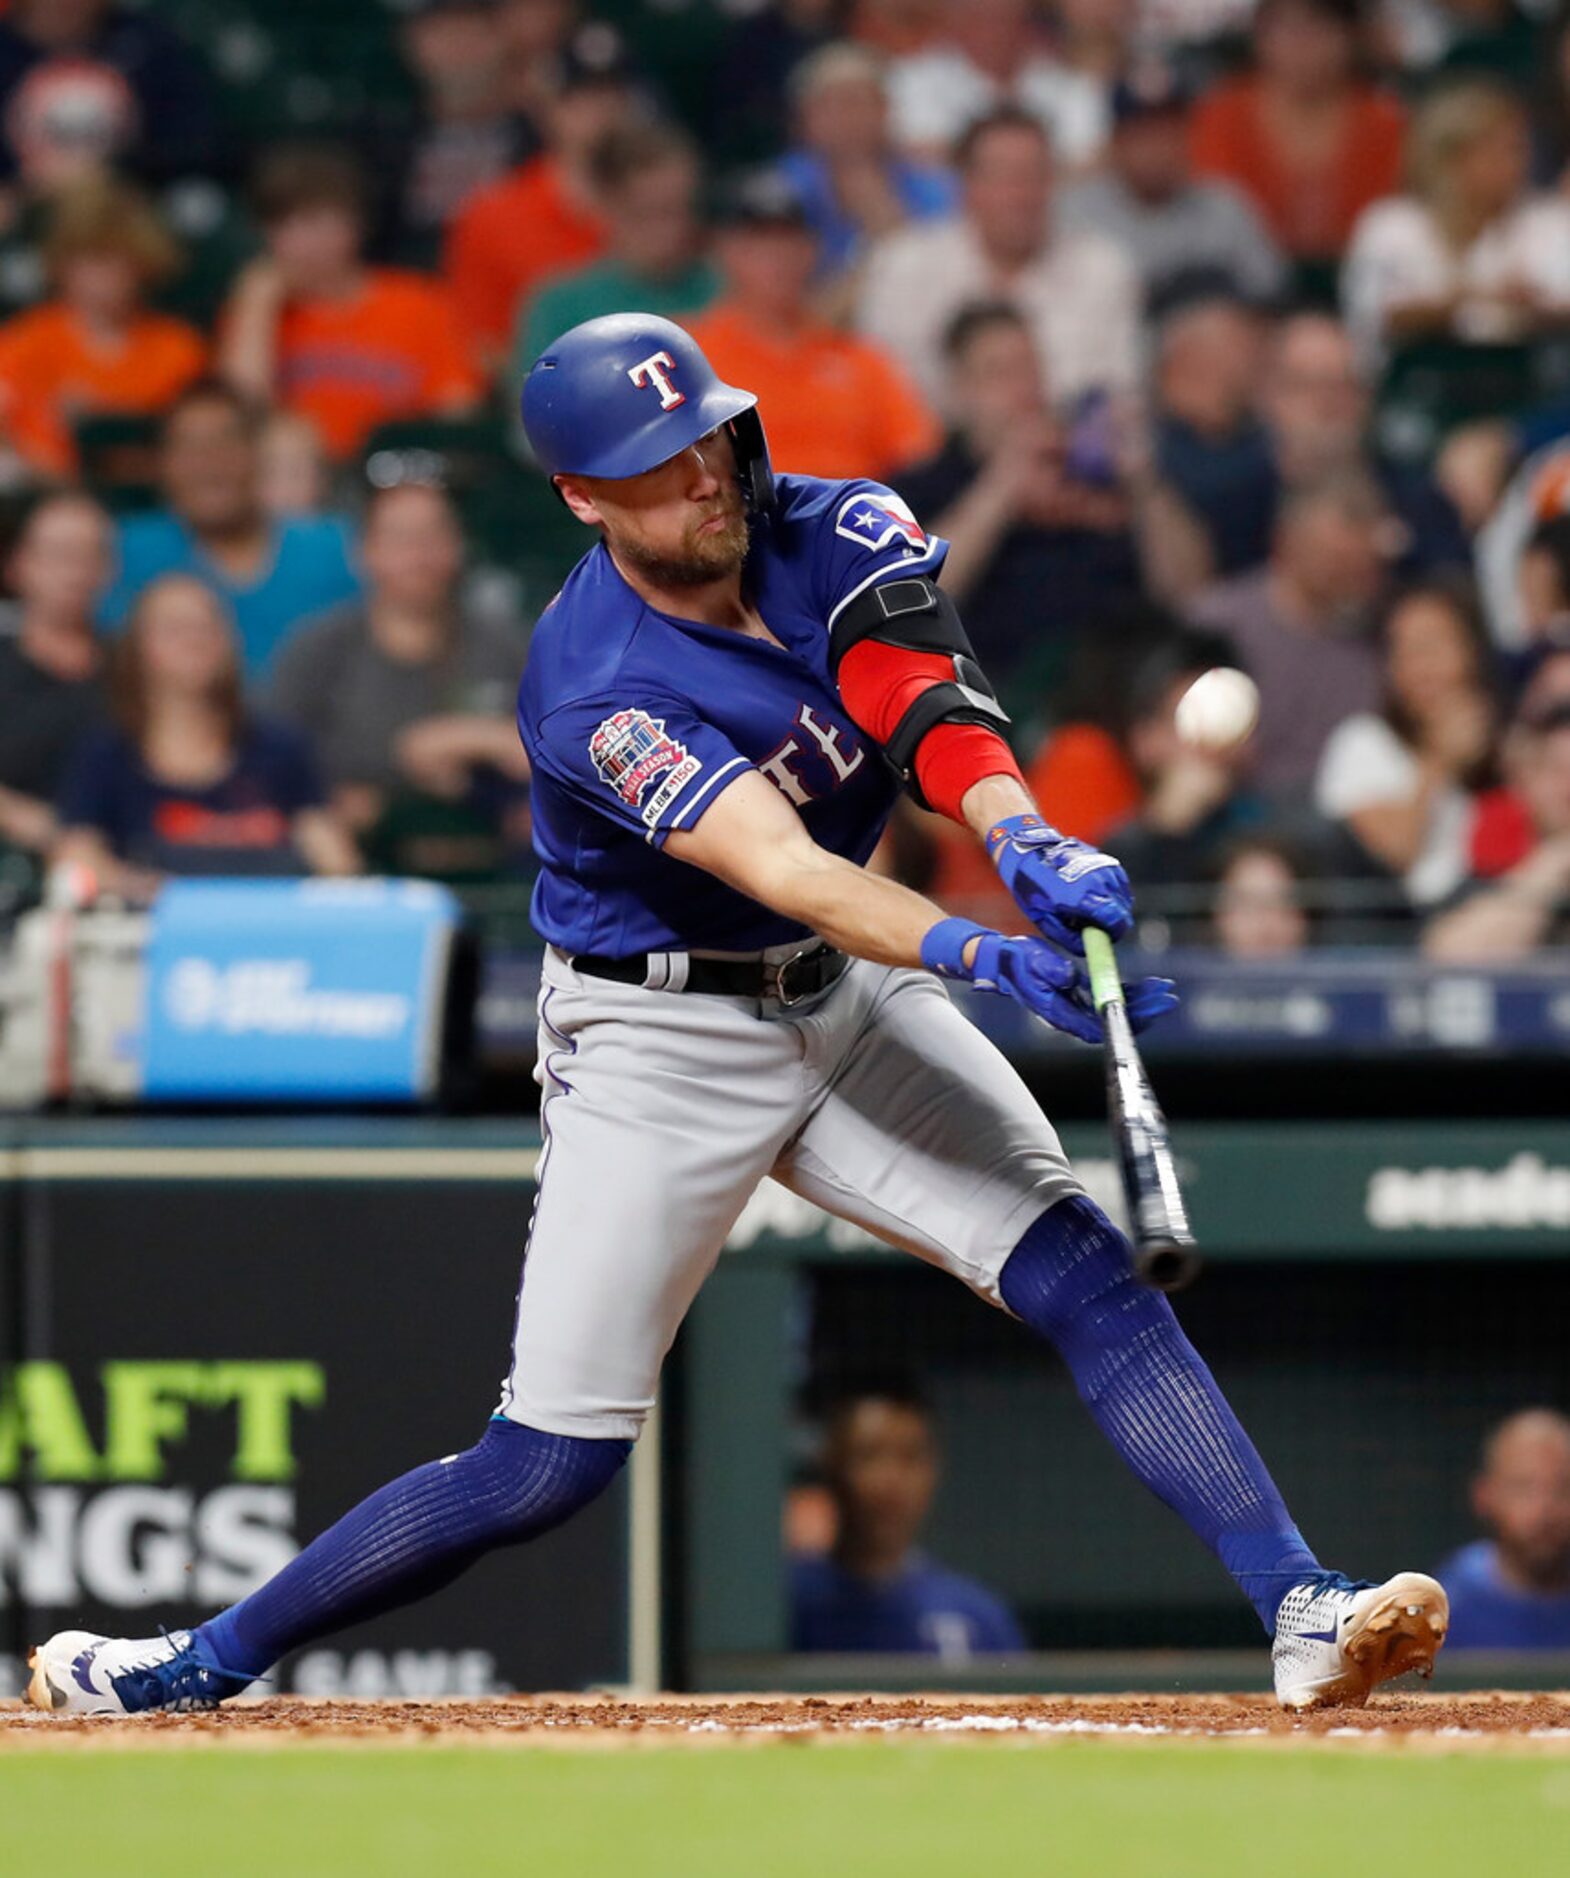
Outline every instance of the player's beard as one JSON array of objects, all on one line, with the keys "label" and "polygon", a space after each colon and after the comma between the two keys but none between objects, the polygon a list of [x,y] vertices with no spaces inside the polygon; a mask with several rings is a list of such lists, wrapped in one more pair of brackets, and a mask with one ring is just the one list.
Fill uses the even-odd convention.
[{"label": "player's beard", "polygon": [[[745,561],[750,539],[749,524],[738,489],[717,508],[696,519],[687,529],[679,553],[662,552],[633,536],[624,536],[611,542],[617,556],[658,586],[681,589],[703,587],[737,572]],[[705,530],[716,514],[724,515],[724,525],[719,529]]]}]

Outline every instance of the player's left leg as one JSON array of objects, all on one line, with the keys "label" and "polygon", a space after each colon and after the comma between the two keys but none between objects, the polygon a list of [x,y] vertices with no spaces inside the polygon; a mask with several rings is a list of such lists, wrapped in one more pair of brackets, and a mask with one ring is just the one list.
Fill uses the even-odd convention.
[{"label": "player's left leg", "polygon": [[1431,1661],[1444,1632],[1443,1594],[1433,1582],[1410,1573],[1384,1587],[1360,1587],[1322,1569],[1295,1526],[1268,1471],[1164,1297],[1138,1284],[1126,1239],[1079,1187],[1046,1120],[1012,1068],[923,974],[890,973],[872,1019],[863,1025],[826,1097],[775,1175],[803,1195],[953,1273],[1055,1344],[1096,1422],[1138,1478],[1183,1518],[1226,1567],[1276,1638],[1277,1690],[1289,1703],[1357,1699],[1386,1675]]},{"label": "player's left leg", "polygon": [[473,1448],[412,1470],[378,1490],[320,1535],[264,1586],[195,1631],[144,1639],[109,1639],[82,1632],[59,1632],[35,1653],[29,1695],[38,1706],[66,1712],[121,1714],[156,1709],[205,1708],[240,1691],[288,1652],[333,1631],[428,1595],[456,1579],[486,1551],[536,1538],[569,1518],[607,1487],[631,1452],[631,1441],[560,1436],[496,1418]]}]

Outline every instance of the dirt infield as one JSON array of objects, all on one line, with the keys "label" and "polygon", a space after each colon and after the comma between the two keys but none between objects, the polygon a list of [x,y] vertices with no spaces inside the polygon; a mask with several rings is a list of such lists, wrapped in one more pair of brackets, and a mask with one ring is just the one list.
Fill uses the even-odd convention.
[{"label": "dirt infield", "polygon": [[662,1697],[643,1700],[549,1695],[470,1701],[365,1701],[289,1698],[239,1702],[207,1715],[56,1719],[14,1704],[0,1704],[0,1749],[41,1746],[392,1744],[433,1738],[463,1744],[653,1745],[667,1743],[905,1737],[1049,1741],[1066,1737],[1175,1738],[1442,1749],[1523,1747],[1570,1755],[1570,1694],[1382,1695],[1361,1710],[1339,1710],[1297,1718],[1285,1714],[1267,1697],[1257,1695],[987,1698],[942,1696]]}]

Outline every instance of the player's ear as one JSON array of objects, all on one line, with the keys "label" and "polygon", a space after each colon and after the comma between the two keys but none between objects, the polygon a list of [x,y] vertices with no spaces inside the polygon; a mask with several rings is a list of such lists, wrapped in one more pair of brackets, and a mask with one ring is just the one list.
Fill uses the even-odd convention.
[{"label": "player's ear", "polygon": [[553,478],[555,488],[574,517],[587,525],[599,525],[603,519],[584,480],[565,475],[558,475]]}]

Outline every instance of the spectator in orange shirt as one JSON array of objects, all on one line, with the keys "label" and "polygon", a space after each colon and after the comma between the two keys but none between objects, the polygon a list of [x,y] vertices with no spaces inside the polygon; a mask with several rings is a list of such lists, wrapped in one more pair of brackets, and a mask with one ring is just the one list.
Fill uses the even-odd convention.
[{"label": "spectator in orange shirt", "polygon": [[811,309],[809,291],[816,264],[816,247],[800,200],[778,173],[750,175],[731,191],[720,211],[719,258],[727,292],[721,303],[690,326],[721,378],[753,388],[770,413],[770,450],[776,469],[828,477],[887,477],[900,466],[930,453],[940,440],[936,421],[893,361],[879,346],[824,324]]},{"label": "spectator in orange shirt", "polygon": [[592,178],[591,158],[604,136],[637,113],[631,72],[621,56],[620,41],[600,27],[579,35],[560,62],[557,90],[540,117],[547,148],[538,156],[471,196],[450,226],[443,267],[476,364],[490,375],[501,369],[527,301],[544,278],[593,261],[605,250],[607,237]]},{"label": "spectator in orange shirt", "polygon": [[1199,105],[1194,124],[1193,158],[1198,173],[1229,180],[1253,199],[1281,247],[1299,263],[1328,263],[1341,253],[1363,208],[1400,188],[1404,115],[1398,102],[1359,76],[1361,0],[1261,0],[1254,31],[1254,73],[1220,86]]},{"label": "spectator in orange shirt", "polygon": [[440,286],[410,272],[367,266],[362,254],[366,220],[364,180],[354,159],[337,149],[299,146],[275,150],[259,167],[255,190],[257,213],[265,232],[266,252],[243,271],[221,320],[220,365],[240,393],[261,405],[276,403],[313,420],[335,460],[349,457],[377,424],[394,419],[464,415],[478,403],[483,388],[467,357],[449,301]]},{"label": "spectator in orange shirt", "polygon": [[0,324],[0,418],[6,438],[31,471],[45,477],[70,477],[76,470],[77,454],[71,426],[76,419],[92,414],[157,412],[205,369],[206,347],[200,335],[183,322],[148,310],[143,296],[178,270],[180,251],[138,191],[109,179],[89,179],[74,186],[54,205],[43,255],[56,298]]}]

